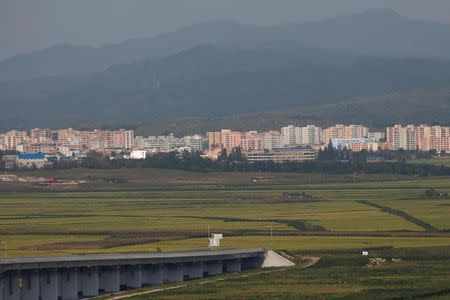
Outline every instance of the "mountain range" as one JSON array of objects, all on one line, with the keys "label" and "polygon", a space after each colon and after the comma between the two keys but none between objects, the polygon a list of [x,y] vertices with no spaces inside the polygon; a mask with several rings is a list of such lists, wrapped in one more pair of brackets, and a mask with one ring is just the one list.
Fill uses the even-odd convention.
[{"label": "mountain range", "polygon": [[[0,128],[46,126],[110,126],[122,124],[139,125],[150,121],[186,118],[226,118],[230,116],[259,114],[263,116],[276,111],[276,115],[299,121],[316,119],[349,121],[394,122],[396,117],[406,121],[447,122],[450,111],[450,25],[413,20],[389,10],[370,10],[362,14],[338,17],[320,22],[259,27],[228,21],[200,24],[148,39],[137,39],[98,48],[64,45],[14,57],[0,63]],[[381,109],[381,105],[388,105],[388,110]],[[287,110],[289,117],[280,111]]]}]

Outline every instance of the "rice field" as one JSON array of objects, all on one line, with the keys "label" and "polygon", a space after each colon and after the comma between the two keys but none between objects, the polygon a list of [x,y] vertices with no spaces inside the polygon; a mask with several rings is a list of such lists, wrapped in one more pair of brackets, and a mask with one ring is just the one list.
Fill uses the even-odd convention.
[{"label": "rice field", "polygon": [[[284,174],[220,173],[208,174],[161,170],[127,170],[120,174],[115,170],[76,170],[72,174],[58,173],[61,177],[94,180],[86,186],[75,187],[71,190],[46,188],[40,186],[0,183],[0,241],[5,241],[7,250],[0,248],[0,255],[14,256],[57,255],[138,251],[166,251],[205,248],[207,241],[207,231],[209,226],[216,232],[224,233],[223,247],[261,247],[292,250],[355,249],[378,247],[404,247],[447,246],[450,242],[450,199],[425,199],[421,196],[427,187],[433,187],[440,191],[450,191],[450,178],[420,178],[364,175],[344,176],[313,174]],[[384,211],[375,206],[367,205],[364,200],[400,211],[437,229],[431,232],[419,222],[413,222],[403,215]],[[97,178],[123,176],[127,179],[123,184],[107,184]],[[285,194],[293,194],[305,192],[311,198],[307,200],[298,198],[286,199]],[[270,229],[274,236],[272,240],[267,239]]]}]

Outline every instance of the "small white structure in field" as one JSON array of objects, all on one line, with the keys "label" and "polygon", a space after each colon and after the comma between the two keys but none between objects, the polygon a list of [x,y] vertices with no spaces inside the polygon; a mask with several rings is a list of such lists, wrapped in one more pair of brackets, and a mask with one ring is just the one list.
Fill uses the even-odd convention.
[{"label": "small white structure in field", "polygon": [[367,251],[362,251],[362,255],[364,256],[368,256],[369,252]]},{"label": "small white structure in field", "polygon": [[211,234],[211,238],[209,238],[209,247],[211,248],[215,247],[219,247],[220,245],[220,240],[223,239],[223,234],[219,234],[213,233]]},{"label": "small white structure in field", "polygon": [[144,159],[146,159],[146,151],[144,150],[133,150],[130,154],[130,158],[133,159],[139,160]]}]

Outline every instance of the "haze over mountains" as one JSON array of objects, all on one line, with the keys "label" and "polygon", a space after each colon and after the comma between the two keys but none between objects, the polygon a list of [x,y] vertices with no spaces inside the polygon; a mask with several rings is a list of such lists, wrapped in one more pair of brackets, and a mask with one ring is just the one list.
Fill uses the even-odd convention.
[{"label": "haze over mountains", "polygon": [[[153,119],[221,117],[245,113],[259,113],[285,109],[302,119],[326,118],[331,120],[384,122],[409,121],[447,122],[450,112],[450,25],[411,20],[390,10],[370,10],[362,14],[340,17],[320,22],[281,25],[265,28],[224,21],[195,25],[153,38],[126,41],[120,44],[95,48],[66,45],[18,56],[0,63],[0,103],[2,110],[0,117],[0,128],[44,126],[69,126],[115,124],[141,124]],[[378,103],[390,103],[390,111],[368,109]],[[437,109],[423,114],[424,105],[410,105],[411,100]]]}]

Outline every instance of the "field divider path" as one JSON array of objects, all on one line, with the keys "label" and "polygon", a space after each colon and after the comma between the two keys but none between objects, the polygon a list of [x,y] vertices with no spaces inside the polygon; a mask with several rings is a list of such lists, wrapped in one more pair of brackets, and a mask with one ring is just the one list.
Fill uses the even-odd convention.
[{"label": "field divider path", "polygon": [[403,211],[392,208],[391,207],[383,206],[367,200],[358,200],[356,202],[370,206],[378,209],[389,214],[397,216],[402,218],[407,221],[416,224],[426,230],[424,231],[431,232],[439,232],[439,230],[430,224],[411,215]]}]

